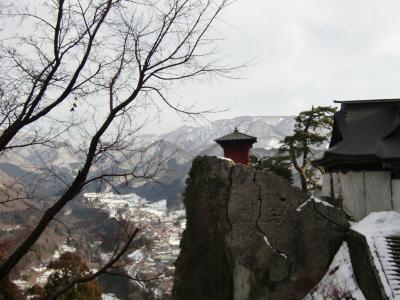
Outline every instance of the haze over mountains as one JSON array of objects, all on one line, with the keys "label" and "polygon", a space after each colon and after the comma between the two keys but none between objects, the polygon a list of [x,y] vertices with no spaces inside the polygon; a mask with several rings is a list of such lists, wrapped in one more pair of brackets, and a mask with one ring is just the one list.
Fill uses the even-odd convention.
[{"label": "haze over mountains", "polygon": [[291,133],[294,125],[294,118],[290,116],[243,116],[230,119],[224,119],[213,122],[207,126],[197,127],[182,126],[172,132],[159,136],[164,140],[170,142],[187,151],[197,154],[214,145],[214,139],[229,133],[231,133],[236,126],[240,131],[258,138],[258,142],[252,147],[257,148],[276,148],[283,137]]},{"label": "haze over mountains", "polygon": [[[258,141],[253,147],[253,152],[263,155],[268,155],[273,149],[278,147],[280,140],[292,132],[294,124],[294,116],[242,116],[237,118],[219,120],[200,127],[183,126],[165,134],[140,135],[137,139],[137,147],[141,149],[141,155],[128,158],[123,155],[115,156],[111,161],[104,165],[94,167],[93,173],[100,172],[121,172],[128,171],[137,164],[141,168],[156,168],[162,162],[161,171],[157,174],[154,181],[136,180],[120,180],[115,183],[115,187],[122,193],[134,192],[151,201],[167,199],[169,206],[175,206],[180,204],[182,190],[183,190],[186,176],[190,168],[192,159],[197,155],[223,155],[222,150],[213,140],[229,133],[236,127],[242,132],[257,137]],[[10,155],[3,155],[0,160],[0,176],[9,178],[10,183],[15,177],[19,181],[28,183],[33,181],[33,176],[42,180],[40,191],[40,197],[58,195],[79,170],[83,154],[70,146],[63,146],[56,151],[41,147],[22,148]],[[145,161],[151,161],[153,165],[144,165]]]}]

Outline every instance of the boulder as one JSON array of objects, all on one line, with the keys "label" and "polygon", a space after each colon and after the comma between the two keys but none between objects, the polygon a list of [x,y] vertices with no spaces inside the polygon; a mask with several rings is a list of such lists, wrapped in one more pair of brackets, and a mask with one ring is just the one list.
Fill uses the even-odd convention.
[{"label": "boulder", "polygon": [[223,159],[212,157],[197,157],[194,161],[188,178],[184,199],[187,215],[187,225],[181,241],[181,252],[176,262],[176,272],[173,290],[173,300],[194,299],[221,300],[228,299],[241,300],[270,299],[289,300],[302,299],[312,287],[318,283],[325,273],[331,261],[342,242],[348,226],[344,211],[318,199],[311,198],[297,188],[292,186],[283,178]]}]

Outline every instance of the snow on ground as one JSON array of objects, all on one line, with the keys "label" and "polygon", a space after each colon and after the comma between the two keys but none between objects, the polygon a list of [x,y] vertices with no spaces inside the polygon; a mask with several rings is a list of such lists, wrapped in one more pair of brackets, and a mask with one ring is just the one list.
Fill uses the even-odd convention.
[{"label": "snow on ground", "polygon": [[105,300],[121,300],[114,295],[114,294],[109,293],[107,294],[102,294],[102,298],[100,299]]},{"label": "snow on ground", "polygon": [[393,258],[386,240],[386,237],[395,236],[400,236],[400,213],[393,211],[388,211],[384,212],[375,212],[370,214],[359,222],[352,225],[352,229],[364,235],[369,246],[373,259],[386,293],[389,297],[389,299],[400,299],[400,291],[397,289],[400,288],[400,281],[397,276],[397,272],[395,264],[393,264]]},{"label": "snow on ground", "polygon": [[108,253],[101,252],[100,254],[100,258],[102,262],[107,262],[112,258],[113,254],[112,252],[108,252]]},{"label": "snow on ground", "polygon": [[358,223],[354,223],[351,228],[356,231],[368,237],[380,235],[387,235],[385,236],[394,235],[400,235],[400,213],[393,211],[384,211],[382,212],[375,212],[370,214]]},{"label": "snow on ground", "polygon": [[182,209],[183,210],[174,210],[169,212],[169,217],[172,219],[185,218],[186,214],[186,210]]},{"label": "snow on ground", "polygon": [[345,241],[343,243],[333,260],[327,272],[321,281],[317,285],[303,300],[314,300],[337,299],[347,299],[346,296],[352,296],[352,299],[365,300],[365,298],[358,286],[356,282],[350,258],[348,245]]},{"label": "snow on ground", "polygon": [[180,244],[180,236],[176,235],[177,236],[171,236],[168,241],[169,244],[175,246],[179,246]]},{"label": "snow on ground", "polygon": [[141,197],[134,193],[121,195],[112,193],[84,193],[84,197],[90,201],[88,202],[97,201],[101,205],[107,206],[111,217],[116,217],[119,209],[123,208],[127,208],[132,211],[140,209],[142,211],[162,217],[167,214],[167,200],[165,199],[153,202],[149,202],[144,198]]},{"label": "snow on ground", "polygon": [[49,276],[55,271],[53,270],[46,270],[46,271],[42,273],[37,275],[36,280],[36,284],[40,284],[39,285],[43,286],[45,285],[47,281]]},{"label": "snow on ground", "polygon": [[3,224],[2,227],[2,231],[9,232],[10,232],[20,229],[21,225],[14,225],[16,226],[7,225]]},{"label": "snow on ground", "polygon": [[127,256],[127,257],[135,262],[138,262],[146,258],[145,257],[145,256],[143,252],[144,247],[141,248],[136,250]]},{"label": "snow on ground", "polygon": [[32,270],[36,272],[43,272],[47,269],[46,268],[45,266],[42,266],[38,267],[32,267]]},{"label": "snow on ground", "polygon": [[[40,265],[36,267],[32,267],[32,270],[37,273],[35,278],[36,280],[36,284],[42,285],[42,286],[46,283],[48,278],[54,271],[53,269],[47,269],[46,265],[48,264],[44,262],[44,265]],[[53,256],[52,254],[51,260],[55,260],[59,258],[62,253],[69,252],[76,252],[76,248],[74,247],[69,246],[65,244],[61,244],[58,249],[54,251]]]},{"label": "snow on ground", "polygon": [[70,252],[76,252],[76,248],[71,246],[65,245],[67,244],[62,244],[59,248],[59,249],[61,253]]},{"label": "snow on ground", "polygon": [[152,203],[146,202],[143,206],[142,210],[149,213],[160,216],[165,216],[167,212],[167,200],[165,199],[154,202],[150,202]]},{"label": "snow on ground", "polygon": [[65,244],[61,244],[58,250],[54,251],[52,259],[53,260],[59,259],[61,255],[62,254],[66,252],[76,252],[76,248],[74,247],[69,246]]},{"label": "snow on ground", "polygon": [[26,290],[30,286],[29,282],[27,282],[26,280],[18,279],[17,279],[12,281],[18,288],[22,290]]}]

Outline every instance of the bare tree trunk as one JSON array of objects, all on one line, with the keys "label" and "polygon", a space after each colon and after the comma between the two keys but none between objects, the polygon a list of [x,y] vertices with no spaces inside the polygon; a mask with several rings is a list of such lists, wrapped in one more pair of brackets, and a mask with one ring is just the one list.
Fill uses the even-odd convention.
[{"label": "bare tree trunk", "polygon": [[18,132],[24,125],[20,122],[18,123],[16,123],[9,127],[5,130],[4,131],[0,137],[0,153],[4,151],[10,142]]},{"label": "bare tree trunk", "polygon": [[22,243],[8,258],[0,267],[0,281],[6,277],[10,272],[17,264],[26,254],[29,250],[39,238],[48,225],[54,218],[59,211],[72,199],[79,193],[81,185],[85,180],[87,175],[87,171],[86,174],[80,173],[77,177],[74,182],[70,187],[58,201],[50,208],[46,211],[39,222],[34,229],[29,235]]},{"label": "bare tree trunk", "polygon": [[305,168],[302,168],[299,173],[301,182],[301,185],[302,191],[306,192],[308,191],[307,178],[305,172]]},{"label": "bare tree trunk", "polygon": [[[22,243],[8,258],[0,267],[0,280],[6,277],[10,272],[35,243],[39,238],[49,224],[61,209],[79,193],[84,185],[96,154],[96,150],[101,137],[113,120],[118,110],[116,109],[110,113],[108,117],[92,139],[90,144],[85,163],[76,176],[74,181],[54,205],[48,209],[46,211],[34,229]],[[132,94],[135,99],[137,93]],[[120,105],[120,109],[123,109],[124,105]]]}]

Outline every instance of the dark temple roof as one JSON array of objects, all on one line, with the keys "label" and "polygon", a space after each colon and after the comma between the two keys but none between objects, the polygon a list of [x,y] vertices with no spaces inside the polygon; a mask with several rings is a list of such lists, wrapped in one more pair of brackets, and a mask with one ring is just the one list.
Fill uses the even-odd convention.
[{"label": "dark temple roof", "polygon": [[385,99],[368,100],[334,101],[341,104],[341,110],[335,113],[333,129],[330,146],[321,159],[315,161],[314,164],[321,165],[330,168],[336,169],[338,168],[351,170],[356,165],[360,168],[376,168],[376,166],[386,167],[390,168],[394,165],[400,166],[400,99]]},{"label": "dark temple roof", "polygon": [[359,100],[354,99],[352,100],[334,100],[334,103],[347,104],[359,104],[363,103],[364,104],[369,103],[367,104],[374,103],[381,105],[383,102],[388,103],[400,102],[400,98],[393,98],[391,99],[377,99]]},{"label": "dark temple roof", "polygon": [[236,126],[234,132],[216,139],[214,140],[219,144],[224,142],[233,141],[247,141],[252,143],[256,143],[257,142],[257,138],[243,133],[239,132]]}]

